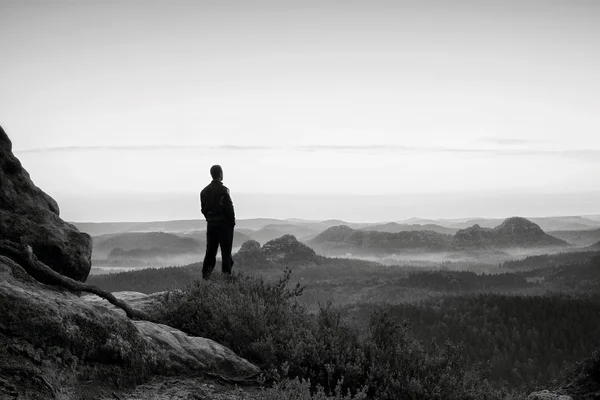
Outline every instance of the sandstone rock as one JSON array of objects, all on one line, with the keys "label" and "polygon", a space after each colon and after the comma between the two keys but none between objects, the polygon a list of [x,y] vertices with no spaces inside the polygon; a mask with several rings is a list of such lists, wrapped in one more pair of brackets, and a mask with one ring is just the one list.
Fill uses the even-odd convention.
[{"label": "sandstone rock", "polygon": [[261,246],[259,242],[255,240],[249,240],[244,242],[239,250],[234,257],[235,261],[241,264],[252,265],[256,265],[265,264],[268,262],[261,251]]},{"label": "sandstone rock", "polygon": [[[154,307],[160,303],[161,299],[165,292],[158,292],[150,294],[146,294],[132,291],[119,291],[112,294],[117,298],[126,302],[133,308],[150,314]],[[99,305],[119,313],[125,316],[125,312],[121,309],[111,304],[106,300],[98,296],[89,294],[80,298],[92,304]]]},{"label": "sandstone rock", "polygon": [[[82,380],[101,379],[120,385],[125,385],[143,381],[148,376],[158,374],[180,374],[184,375],[213,374],[229,379],[242,379],[257,374],[258,368],[236,355],[230,350],[209,339],[191,337],[180,331],[164,325],[141,321],[132,321],[120,313],[87,298],[78,296],[35,281],[17,264],[8,258],[0,256],[0,347],[10,349],[8,352],[0,351],[0,379],[6,364],[17,364],[14,368],[27,369],[27,375],[37,374],[54,391],[67,386],[81,386]],[[137,299],[136,305],[150,307],[156,297],[127,293],[122,298]],[[8,379],[5,383],[24,398],[31,398],[24,395],[28,386],[21,381]],[[38,398],[52,398],[48,393]]]},{"label": "sandstone rock", "polygon": [[28,173],[22,166],[19,160],[12,154],[12,143],[0,126],[0,239],[6,239],[19,243],[28,244],[32,247],[35,254],[40,260],[59,273],[77,280],[85,281],[91,268],[91,259],[92,241],[89,235],[79,232],[75,226],[65,222],[60,218],[58,204],[48,195],[33,184]]},{"label": "sandstone rock", "polygon": [[316,258],[316,254],[314,250],[300,242],[292,235],[285,235],[279,238],[269,241],[262,246],[261,253],[269,262],[282,262],[305,261],[311,261]]},{"label": "sandstone rock", "polygon": [[188,373],[201,372],[220,376],[231,379],[252,377],[259,373],[258,368],[246,360],[238,356],[231,350],[210,339],[190,336],[177,329],[165,325],[144,321],[135,321],[133,322],[148,346],[148,352],[158,361],[161,373]]},{"label": "sandstone rock", "polygon": [[249,240],[245,242],[244,242],[238,252],[239,255],[254,255],[259,254],[261,250],[261,246],[259,242],[255,240]]},{"label": "sandstone rock", "polygon": [[234,259],[242,264],[252,264],[273,265],[292,262],[312,262],[316,260],[317,256],[314,250],[297,240],[295,236],[291,235],[284,235],[282,237],[268,241],[262,247],[258,241],[252,240],[245,241],[236,255]]},{"label": "sandstone rock", "polygon": [[[168,373],[184,370],[211,372],[233,377],[248,376],[258,373],[258,369],[247,361],[238,357],[229,349],[209,339],[190,336],[174,328],[165,325],[144,321],[132,321],[146,342],[153,358],[159,359],[163,369]],[[149,313],[161,300],[162,292],[154,293],[149,295],[137,292],[125,291],[112,293],[118,298],[125,301],[134,308]],[[98,297],[89,295],[82,298],[91,304],[96,304],[124,316],[124,311],[112,305],[105,300]]]},{"label": "sandstone rock", "polygon": [[527,398],[527,400],[573,400],[572,396],[554,393],[547,390],[543,390],[543,391],[531,393]]}]

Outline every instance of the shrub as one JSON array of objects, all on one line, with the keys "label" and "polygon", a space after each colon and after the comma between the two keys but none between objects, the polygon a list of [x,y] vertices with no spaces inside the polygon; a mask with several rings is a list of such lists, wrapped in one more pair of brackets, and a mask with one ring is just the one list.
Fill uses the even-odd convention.
[{"label": "shrub", "polygon": [[435,345],[429,350],[412,337],[408,323],[398,324],[384,309],[373,313],[368,331],[362,334],[359,329],[342,318],[339,312],[331,303],[321,306],[316,314],[310,314],[297,300],[304,288],[298,285],[291,287],[289,269],[277,282],[270,282],[260,277],[237,275],[230,279],[220,278],[209,281],[195,281],[182,290],[168,293],[156,315],[161,322],[178,328],[192,335],[207,337],[223,344],[275,376],[278,382],[267,394],[279,399],[328,399],[362,399],[363,395],[380,399],[494,399],[500,397],[485,380],[486,369],[482,367],[471,369],[466,368],[460,347],[450,343],[439,346]]}]

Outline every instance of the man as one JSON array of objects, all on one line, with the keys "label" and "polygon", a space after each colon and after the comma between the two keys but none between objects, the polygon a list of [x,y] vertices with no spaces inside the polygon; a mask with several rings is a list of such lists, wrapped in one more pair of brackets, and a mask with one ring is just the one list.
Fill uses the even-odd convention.
[{"label": "man", "polygon": [[220,165],[213,165],[210,170],[213,181],[200,192],[201,208],[201,212],[205,216],[207,223],[207,239],[206,252],[203,264],[202,274],[204,279],[209,279],[216,263],[216,256],[219,244],[221,248],[222,262],[222,273],[230,275],[232,270],[233,262],[231,254],[235,222],[235,216],[233,204],[229,190],[222,182],[223,178],[223,171]]}]

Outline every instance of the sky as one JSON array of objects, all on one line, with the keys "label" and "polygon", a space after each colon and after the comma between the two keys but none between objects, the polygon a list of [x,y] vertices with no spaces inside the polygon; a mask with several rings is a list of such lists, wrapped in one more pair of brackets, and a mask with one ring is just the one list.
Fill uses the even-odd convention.
[{"label": "sky", "polygon": [[210,180],[210,165],[223,165],[225,184],[230,188],[239,218],[262,217],[386,221],[413,217],[438,218],[600,214],[600,195],[600,2],[592,0],[368,1],[245,1],[57,1],[0,0],[0,123],[13,142],[13,149],[36,184],[60,202],[63,218],[73,221],[122,221],[199,218],[198,193]]}]

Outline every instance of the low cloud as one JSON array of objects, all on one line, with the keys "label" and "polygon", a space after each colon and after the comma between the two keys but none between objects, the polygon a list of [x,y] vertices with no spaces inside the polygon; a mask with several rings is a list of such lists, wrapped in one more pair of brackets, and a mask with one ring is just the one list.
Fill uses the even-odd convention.
[{"label": "low cloud", "polygon": [[285,151],[308,152],[327,152],[369,154],[393,154],[410,155],[444,153],[448,154],[493,157],[566,157],[578,159],[600,161],[600,149],[572,149],[566,150],[503,148],[478,148],[431,146],[414,146],[374,144],[370,145],[319,145],[283,146],[237,145],[220,145],[216,146],[204,145],[154,145],[132,146],[76,146],[56,147],[34,148],[14,151],[19,154],[44,153],[79,152],[116,151],[181,151],[198,150],[243,152],[248,151]]},{"label": "low cloud", "polygon": [[536,145],[549,143],[548,141],[542,140],[535,140],[516,138],[489,137],[483,137],[476,140],[476,142],[481,143],[491,144],[503,146],[528,145]]},{"label": "low cloud", "polygon": [[172,151],[195,150],[222,150],[241,151],[264,150],[274,149],[272,147],[264,146],[253,146],[223,145],[219,146],[199,145],[136,145],[134,146],[76,146],[50,147],[34,148],[19,150],[15,150],[15,153],[25,154],[30,153],[49,153],[72,152],[84,152],[107,151]]}]

